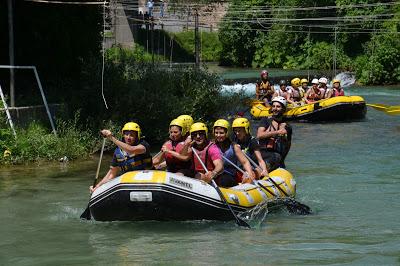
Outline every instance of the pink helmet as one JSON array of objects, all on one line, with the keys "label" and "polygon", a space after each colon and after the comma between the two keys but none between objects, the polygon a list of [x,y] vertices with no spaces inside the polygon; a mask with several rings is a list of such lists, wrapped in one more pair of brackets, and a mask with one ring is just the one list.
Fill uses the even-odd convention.
[{"label": "pink helmet", "polygon": [[268,75],[268,71],[266,70],[262,70],[260,74],[261,78],[263,75]]}]

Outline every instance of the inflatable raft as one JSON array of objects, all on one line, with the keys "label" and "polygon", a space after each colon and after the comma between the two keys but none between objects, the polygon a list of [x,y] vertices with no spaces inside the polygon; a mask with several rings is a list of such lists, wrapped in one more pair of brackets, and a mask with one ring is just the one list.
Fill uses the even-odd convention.
[{"label": "inflatable raft", "polygon": [[[92,195],[89,204],[90,211],[93,218],[98,221],[122,221],[155,220],[232,220],[233,216],[226,205],[221,199],[214,187],[202,181],[163,171],[149,170],[128,172],[99,187]],[[266,202],[270,211],[283,206],[284,194],[295,197],[296,183],[292,175],[286,170],[280,168],[271,172],[270,176],[285,193],[281,192],[272,182],[265,180],[257,181],[267,188],[267,191],[258,186],[251,184],[241,184],[231,188],[220,188],[223,194],[236,214],[252,208],[262,202]]]},{"label": "inflatable raft", "polygon": [[[363,119],[366,114],[366,104],[364,99],[359,96],[339,96],[328,99],[321,100],[317,102],[296,107],[292,107],[288,106],[288,108],[284,115],[287,120],[301,120],[314,122],[323,121],[337,121],[356,120]],[[254,119],[258,119],[271,116],[269,112],[270,107],[266,107],[260,101],[255,101],[252,106],[250,112]]]}]

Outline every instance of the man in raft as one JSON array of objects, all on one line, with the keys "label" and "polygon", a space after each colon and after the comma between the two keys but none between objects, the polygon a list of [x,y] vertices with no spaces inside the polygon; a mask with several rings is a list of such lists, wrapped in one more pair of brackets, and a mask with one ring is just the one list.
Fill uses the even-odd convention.
[{"label": "man in raft", "polygon": [[297,106],[302,105],[303,100],[305,93],[304,89],[301,86],[301,82],[300,78],[295,78],[291,80],[291,91],[288,97],[286,98],[287,102],[288,102],[294,106]]},{"label": "man in raft", "polygon": [[[209,183],[213,178],[218,185],[222,185],[222,180],[217,176],[224,171],[222,157],[219,148],[213,143],[209,141],[207,134],[208,134],[208,128],[204,123],[198,122],[192,125],[190,129],[190,136],[186,139],[184,148],[182,150],[181,154],[184,156],[191,155],[192,167],[192,174],[188,176],[190,176],[204,181]],[[206,167],[208,171],[206,172],[204,168],[198,159],[197,156],[192,153],[191,147],[193,147],[195,152],[198,154],[201,160]]]},{"label": "man in raft", "polygon": [[343,96],[345,95],[344,92],[343,88],[341,87],[340,80],[338,79],[334,79],[333,82],[333,88],[332,97]]},{"label": "man in raft", "polygon": [[288,124],[283,121],[283,114],[286,110],[287,102],[285,98],[279,96],[272,99],[272,105],[271,109],[272,113],[272,118],[264,117],[261,121],[259,127],[257,131],[257,137],[259,140],[259,144],[261,148],[261,154],[267,165],[268,171],[271,171],[279,167],[285,167],[284,160],[290,148],[291,140],[291,128]]},{"label": "man in raft", "polygon": [[322,99],[323,97],[323,93],[318,86],[319,82],[318,79],[314,78],[312,81],[312,87],[307,91],[305,96],[305,100],[307,104],[315,102]]},{"label": "man in raft", "polygon": [[275,92],[268,79],[268,71],[266,70],[262,70],[260,75],[261,79],[261,81],[257,82],[256,85],[256,99],[264,102],[265,106],[269,106],[274,93]]},{"label": "man in raft", "polygon": [[110,130],[104,128],[101,132],[102,135],[112,141],[117,147],[114,153],[110,168],[105,176],[95,187],[91,186],[90,191],[92,192],[100,186],[105,183],[116,177],[120,170],[123,173],[130,171],[151,169],[153,168],[152,159],[150,152],[150,145],[143,139],[141,139],[141,130],[139,124],[132,122],[127,122],[122,129],[123,139],[119,140],[115,138]]}]

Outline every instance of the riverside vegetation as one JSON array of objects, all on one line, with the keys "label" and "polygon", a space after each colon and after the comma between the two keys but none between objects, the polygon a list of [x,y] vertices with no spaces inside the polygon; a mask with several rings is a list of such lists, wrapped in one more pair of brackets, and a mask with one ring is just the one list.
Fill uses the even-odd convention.
[{"label": "riverside vegetation", "polygon": [[18,127],[16,140],[8,126],[4,113],[1,117],[0,144],[0,164],[15,164],[45,160],[58,160],[65,156],[69,159],[85,158],[100,149],[101,141],[98,131],[103,128],[111,128],[115,135],[119,133],[121,125],[128,121],[134,121],[139,123],[148,142],[155,145],[163,142],[167,136],[169,122],[181,114],[191,114],[195,120],[210,122],[221,116],[229,116],[228,111],[234,106],[241,106],[244,96],[240,93],[229,95],[221,95],[221,81],[217,76],[204,69],[199,69],[192,67],[164,68],[148,62],[149,57],[143,52],[115,47],[106,51],[105,62],[104,85],[104,94],[108,107],[104,103],[99,86],[101,78],[101,58],[93,58],[88,61],[80,77],[81,89],[61,90],[65,93],[60,93],[68,110],[56,122],[58,137],[55,137],[49,128],[34,122],[25,129]]}]

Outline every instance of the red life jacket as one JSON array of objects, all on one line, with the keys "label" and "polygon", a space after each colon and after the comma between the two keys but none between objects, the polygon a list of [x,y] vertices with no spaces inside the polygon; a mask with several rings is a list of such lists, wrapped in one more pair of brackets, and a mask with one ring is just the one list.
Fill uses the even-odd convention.
[{"label": "red life jacket", "polygon": [[[199,156],[201,160],[204,164],[206,167],[208,171],[211,171],[215,168],[210,156],[208,156],[208,151],[211,145],[215,144],[211,142],[209,142],[209,143],[204,149],[200,151],[196,149],[194,149],[195,151]],[[205,171],[202,165],[198,160],[197,156],[193,154],[192,157],[192,169],[196,170],[194,171],[196,172],[205,173]]]},{"label": "red life jacket", "polygon": [[318,87],[318,91],[317,94],[313,88],[311,88],[311,90],[307,98],[307,100],[312,101],[317,101],[321,99],[322,97],[322,93],[320,89]]},{"label": "red life jacket", "polygon": [[[183,161],[173,156],[169,153],[165,153],[164,156],[167,166],[168,171],[172,172],[176,172],[181,169],[189,169],[191,164],[190,161]],[[170,140],[165,143],[166,148],[167,146],[168,150],[171,150],[175,151],[179,154],[184,145],[184,142],[173,142]]]},{"label": "red life jacket", "polygon": [[344,96],[344,90],[342,88],[338,88],[341,90],[339,90],[335,88],[333,92],[333,95],[334,97],[339,96]]}]

